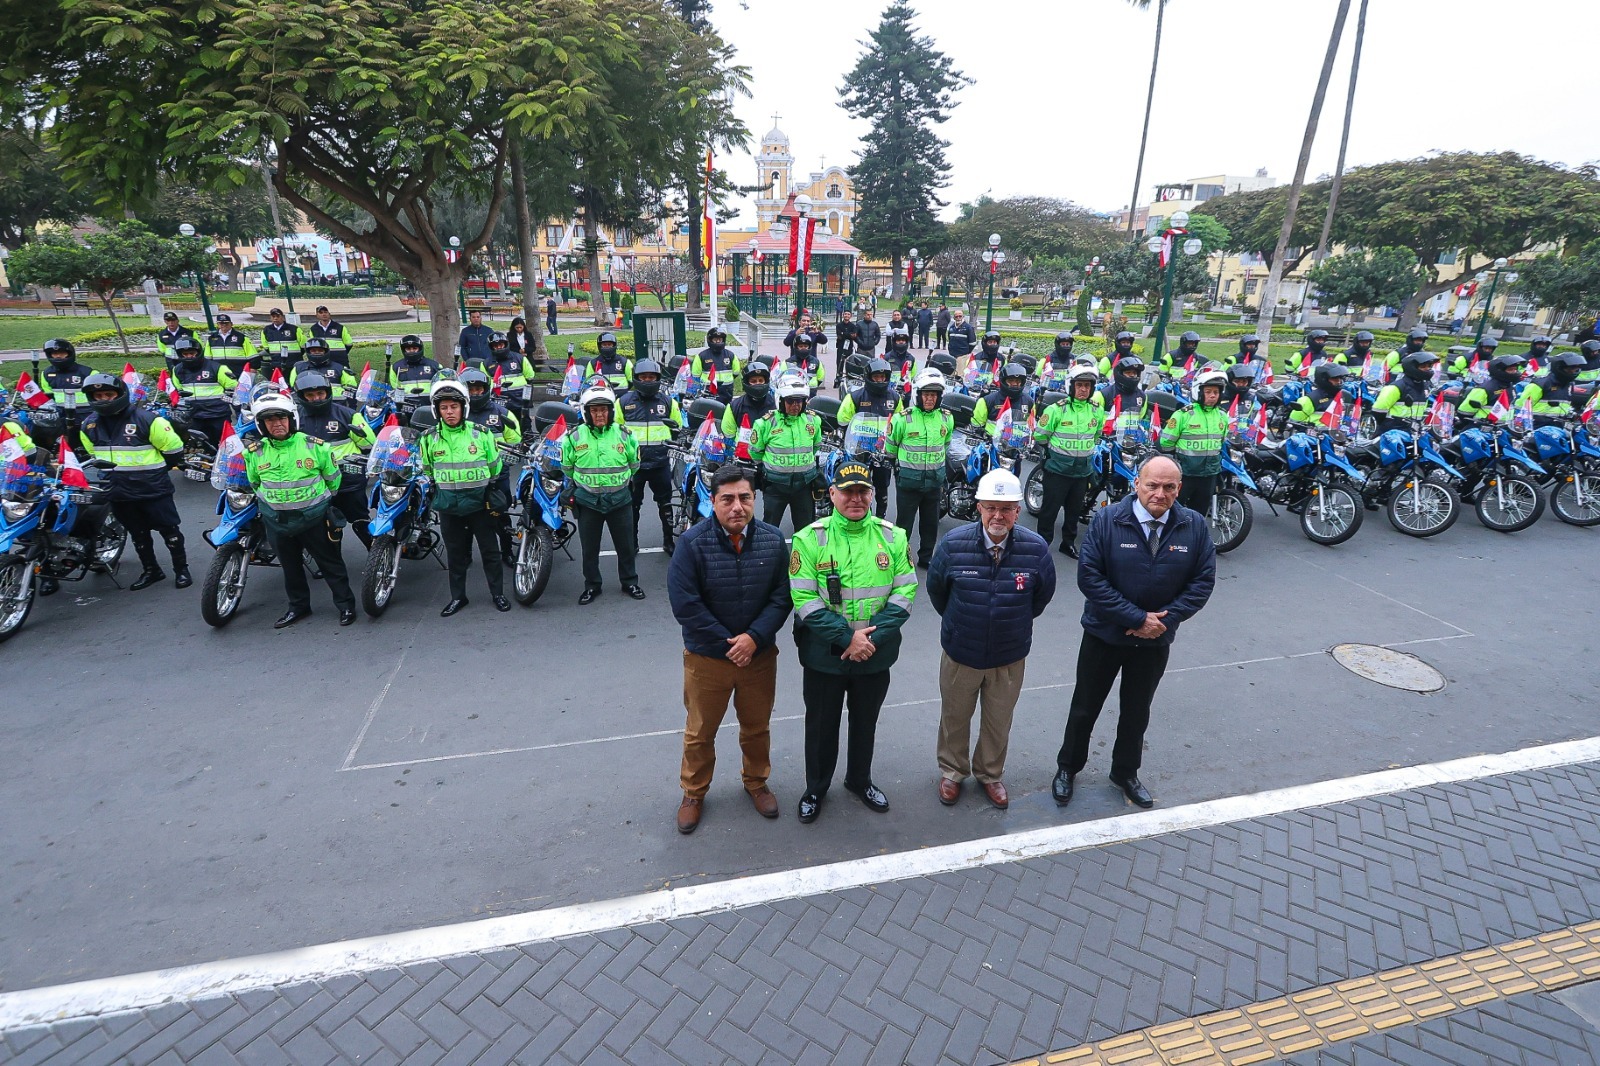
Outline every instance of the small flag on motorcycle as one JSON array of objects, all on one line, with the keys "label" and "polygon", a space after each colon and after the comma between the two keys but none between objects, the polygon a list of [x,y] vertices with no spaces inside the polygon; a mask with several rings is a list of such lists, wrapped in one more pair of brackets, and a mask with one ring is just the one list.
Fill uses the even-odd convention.
[{"label": "small flag on motorcycle", "polygon": [[1121,413],[1121,397],[1120,392],[1114,400],[1103,427],[1103,435],[1109,436],[1114,433],[1117,421]]},{"label": "small flag on motorcycle", "polygon": [[1011,408],[1011,401],[1007,397],[995,419],[994,439],[1004,446],[1010,446],[1013,435],[1013,414]]},{"label": "small flag on motorcycle", "polygon": [[573,355],[569,354],[569,359],[563,376],[563,393],[569,396],[575,396],[582,391],[583,380]]},{"label": "small flag on motorcycle", "polygon": [[239,489],[248,488],[247,470],[242,443],[238,437],[231,421],[224,421],[216,457],[213,462],[211,480],[212,486],[221,492],[230,488]]},{"label": "small flag on motorcycle", "polygon": [[24,372],[19,377],[17,388],[18,395],[28,407],[34,409],[41,407],[50,402],[51,396],[35,382],[28,373]]},{"label": "small flag on motorcycle", "polygon": [[559,416],[554,424],[550,428],[545,435],[546,439],[550,441],[560,441],[567,431],[567,424],[564,414]]},{"label": "small flag on motorcycle", "polygon": [[1360,436],[1363,406],[1361,397],[1358,392],[1346,421],[1348,434],[1352,439]]},{"label": "small flag on motorcycle", "polygon": [[20,445],[8,428],[0,424],[0,461],[7,465],[16,464],[26,467],[26,457]]},{"label": "small flag on motorcycle", "polygon": [[748,461],[751,457],[749,448],[752,430],[749,414],[745,413],[741,420],[737,435],[737,441],[735,449],[735,458]]},{"label": "small flag on motorcycle", "polygon": [[1159,405],[1150,402],[1150,425],[1152,437],[1158,435],[1161,431],[1162,425]]},{"label": "small flag on motorcycle", "polygon": [[1513,402],[1509,390],[1502,390],[1487,413],[1489,421],[1497,423],[1505,419],[1513,409]]},{"label": "small flag on motorcycle", "polygon": [[248,397],[255,384],[255,376],[248,362],[238,376],[234,391],[235,397]]},{"label": "small flag on motorcycle", "polygon": [[502,379],[503,367],[500,365],[496,365],[491,384],[492,388],[492,394],[497,397],[502,394]]},{"label": "small flag on motorcycle", "polygon": [[1331,430],[1337,430],[1342,424],[1344,416],[1343,391],[1338,391],[1322,414],[1320,421],[1327,428]]},{"label": "small flag on motorcycle", "polygon": [[1264,404],[1257,408],[1257,416],[1246,434],[1251,443],[1259,444],[1268,436],[1268,413]]},{"label": "small flag on motorcycle", "polygon": [[166,396],[171,406],[176,408],[181,400],[181,395],[170,376],[167,370],[163,369],[158,377],[157,391]]},{"label": "small flag on motorcycle", "polygon": [[373,402],[377,384],[375,374],[369,361],[364,366],[358,382],[355,399],[358,404],[367,405]]},{"label": "small flag on motorcycle", "polygon": [[691,361],[685,358],[684,362],[678,367],[671,390],[682,397],[688,397],[693,383],[693,376],[691,366]]},{"label": "small flag on motorcycle", "polygon": [[85,489],[89,488],[89,483],[81,465],[68,444],[67,438],[64,434],[59,440],[58,457],[58,476],[63,486],[70,488]]},{"label": "small flag on motorcycle", "polygon": [[397,416],[391,413],[377,434],[368,458],[367,471],[370,476],[386,470],[403,470],[411,466],[411,453]]},{"label": "small flag on motorcycle", "polygon": [[286,383],[281,368],[274,368],[271,378],[271,383],[281,392],[286,390]]},{"label": "small flag on motorcycle", "polygon": [[130,404],[137,405],[145,399],[148,393],[148,389],[142,377],[135,369],[134,365],[130,362],[125,364],[122,378],[128,390]]},{"label": "small flag on motorcycle", "polygon": [[1520,430],[1532,430],[1534,426],[1534,418],[1531,397],[1524,399],[1522,404],[1517,410],[1513,418],[1513,428]]},{"label": "small flag on motorcycle", "polygon": [[1227,414],[1228,419],[1231,424],[1237,421],[1239,402],[1239,396],[1235,395],[1232,400],[1228,409]]}]

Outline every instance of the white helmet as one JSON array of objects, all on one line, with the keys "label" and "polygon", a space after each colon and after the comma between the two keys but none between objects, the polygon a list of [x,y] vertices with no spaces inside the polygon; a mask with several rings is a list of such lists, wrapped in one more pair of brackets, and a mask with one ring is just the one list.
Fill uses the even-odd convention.
[{"label": "white helmet", "polygon": [[938,389],[941,393],[947,388],[944,374],[935,367],[927,367],[919,372],[914,383],[914,391],[920,392],[926,389]]},{"label": "white helmet", "polygon": [[1001,502],[1021,502],[1023,498],[1022,484],[1013,472],[1003,469],[995,469],[982,476],[978,484],[975,496],[976,501]]},{"label": "white helmet", "polygon": [[298,410],[293,401],[284,395],[274,392],[258,397],[251,406],[252,418],[259,425],[263,416],[270,412],[285,414],[290,418],[291,433],[298,429]]},{"label": "white helmet", "polygon": [[1081,365],[1075,365],[1071,370],[1067,378],[1069,386],[1074,385],[1081,380],[1087,380],[1093,385],[1098,385],[1099,381],[1098,369],[1092,363]]},{"label": "white helmet", "polygon": [[610,407],[614,405],[616,401],[615,393],[608,387],[600,385],[592,385],[582,393],[579,404],[580,408],[586,408],[592,405],[603,405]]},{"label": "white helmet", "polygon": [[1225,373],[1219,370],[1207,369],[1198,374],[1193,385],[1193,393],[1196,398],[1200,397],[1200,392],[1203,387],[1210,385],[1214,385],[1225,392],[1227,384],[1227,377]]},{"label": "white helmet", "polygon": [[1078,353],[1073,358],[1072,365],[1077,366],[1086,366],[1092,368],[1097,368],[1097,361],[1095,357],[1087,353]]},{"label": "white helmet", "polygon": [[437,379],[433,382],[429,390],[430,403],[436,414],[439,402],[443,399],[455,399],[459,401],[465,411],[471,402],[467,387],[454,377]]},{"label": "white helmet", "polygon": [[777,398],[780,403],[790,399],[799,399],[806,402],[810,397],[810,389],[802,378],[792,375],[786,375],[779,381],[776,393]]}]

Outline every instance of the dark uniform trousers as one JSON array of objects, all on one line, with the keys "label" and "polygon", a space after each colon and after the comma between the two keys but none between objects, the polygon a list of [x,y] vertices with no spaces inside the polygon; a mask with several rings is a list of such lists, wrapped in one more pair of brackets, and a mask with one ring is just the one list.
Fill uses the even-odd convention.
[{"label": "dark uniform trousers", "polygon": [[888,502],[888,494],[892,476],[892,472],[888,463],[872,467],[872,477],[875,503],[874,508],[875,517],[882,519],[886,517]]},{"label": "dark uniform trousers", "polygon": [[1218,475],[1203,476],[1193,475],[1183,475],[1182,485],[1178,499],[1179,503],[1196,511],[1204,518],[1209,519],[1211,504],[1216,492]]},{"label": "dark uniform trousers", "polygon": [[341,610],[355,610],[356,603],[338,541],[332,540],[326,523],[319,523],[306,532],[295,534],[272,532],[271,539],[279,559],[291,610],[303,612],[311,610],[310,588],[303,557],[308,555],[329,587],[336,606]]},{"label": "dark uniform trousers", "polygon": [[847,789],[862,790],[872,783],[871,771],[878,717],[890,686],[890,670],[854,675],[838,675],[807,668],[803,670],[804,746],[808,793],[821,798],[829,788],[837,765],[840,729],[845,705],[848,699],[848,752],[844,784]]},{"label": "dark uniform trousers", "polygon": [[154,549],[152,531],[159,532],[171,555],[172,563],[175,569],[187,568],[186,543],[180,528],[180,519],[173,495],[169,493],[149,499],[115,500],[110,503],[112,513],[128,532],[142,567],[152,570],[160,570]]},{"label": "dark uniform trousers", "polygon": [[581,544],[582,568],[585,589],[602,589],[599,559],[602,529],[609,529],[613,546],[617,553],[619,582],[623,585],[637,584],[636,554],[637,546],[633,532],[635,511],[630,507],[619,507],[605,513],[575,502],[573,509]]},{"label": "dark uniform trousers", "polygon": [[204,433],[214,448],[220,444],[223,426],[230,419],[222,416],[213,417],[201,416],[192,416],[191,425],[193,429]]},{"label": "dark uniform trousers", "polygon": [[331,506],[337,508],[364,547],[370,548],[372,540],[368,526],[370,515],[365,478],[344,473],[339,492],[332,497]]},{"label": "dark uniform trousers", "polygon": [[630,483],[632,499],[632,520],[634,541],[637,545],[640,517],[647,485],[653,497],[660,520],[664,541],[670,542],[673,536],[671,503],[672,493],[672,483],[670,466],[664,462],[658,466],[643,467],[635,474]]},{"label": "dark uniform trousers", "polygon": [[1048,543],[1052,541],[1058,512],[1064,511],[1061,544],[1070,546],[1075,541],[1078,523],[1081,518],[1089,486],[1089,478],[1056,474],[1046,471],[1042,478],[1042,501],[1037,523],[1037,532]]},{"label": "dark uniform trousers", "polygon": [[771,525],[780,526],[786,509],[793,518],[793,531],[797,532],[816,521],[816,499],[810,486],[802,481],[779,486],[769,479],[762,490],[763,502],[763,520]]},{"label": "dark uniform trousers", "polygon": [[440,514],[441,534],[446,553],[450,594],[452,599],[466,598],[466,578],[471,565],[473,540],[477,542],[488,587],[492,595],[498,597],[504,595],[502,556],[499,538],[500,519],[488,510],[480,510],[467,515]]},{"label": "dark uniform trousers", "polygon": [[1121,673],[1119,719],[1109,775],[1116,781],[1135,775],[1141,764],[1144,735],[1149,722],[1151,704],[1169,659],[1170,645],[1125,645],[1108,643],[1085,631],[1080,646],[1075,685],[1061,747],[1056,761],[1059,769],[1076,774],[1086,765],[1092,731],[1113,683]]},{"label": "dark uniform trousers", "polygon": [[939,527],[939,507],[942,494],[939,487],[920,490],[907,488],[903,486],[897,486],[896,503],[896,524],[906,531],[909,540],[914,524],[920,524],[920,540],[916,560],[924,565],[931,560],[937,542]]}]

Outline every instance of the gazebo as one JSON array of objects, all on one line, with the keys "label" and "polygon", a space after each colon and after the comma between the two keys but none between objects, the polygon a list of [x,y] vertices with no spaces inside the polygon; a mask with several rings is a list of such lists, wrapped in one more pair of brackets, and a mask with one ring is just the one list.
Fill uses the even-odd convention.
[{"label": "gazebo", "polygon": [[731,301],[746,315],[787,318],[801,308],[811,308],[825,315],[832,315],[837,300],[843,296],[847,307],[853,307],[857,294],[856,264],[861,254],[853,245],[819,225],[814,235],[809,272],[800,280],[790,270],[790,228],[803,212],[796,205],[797,197],[791,194],[772,228],[751,238],[746,245],[731,251],[733,280]]}]

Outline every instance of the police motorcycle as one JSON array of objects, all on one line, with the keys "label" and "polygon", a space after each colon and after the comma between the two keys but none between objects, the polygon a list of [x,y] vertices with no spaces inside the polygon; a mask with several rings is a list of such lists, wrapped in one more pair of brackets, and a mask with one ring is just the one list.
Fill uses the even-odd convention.
[{"label": "police motorcycle", "polygon": [[1580,386],[1573,389],[1573,408],[1584,412],[1555,420],[1552,424],[1536,427],[1529,436],[1533,449],[1547,473],[1547,479],[1551,487],[1549,506],[1558,519],[1567,524],[1585,527],[1600,524],[1600,447],[1596,444],[1595,411],[1592,388]]},{"label": "police motorcycle", "polygon": [[540,435],[539,442],[529,450],[514,489],[514,502],[520,506],[516,519],[517,552],[513,562],[513,596],[520,605],[529,606],[538,600],[547,586],[552,569],[554,552],[564,548],[576,530],[575,522],[566,516],[564,487],[565,477],[561,462],[561,441],[568,430],[582,422],[582,411],[574,405],[547,400],[534,411],[534,428]]},{"label": "police motorcycle", "polygon": [[822,434],[819,446],[819,462],[822,473],[822,480],[812,491],[814,508],[818,519],[826,518],[833,510],[829,488],[838,465],[843,461],[844,432],[838,421],[838,414],[842,402],[839,397],[819,394],[808,399],[807,409],[821,418]]},{"label": "police motorcycle", "polygon": [[1440,452],[1434,436],[1448,437],[1449,426],[1430,425],[1424,419],[1410,419],[1408,429],[1391,429],[1380,433],[1376,439],[1349,444],[1346,455],[1364,475],[1363,502],[1384,507],[1390,524],[1399,532],[1418,538],[1432,537],[1448,529],[1460,517],[1460,499],[1455,487],[1464,477]]},{"label": "police motorcycle", "polygon": [[[19,631],[31,612],[36,597],[52,595],[62,580],[77,581],[91,573],[106,574],[115,583],[115,570],[126,546],[127,533],[111,513],[106,486],[89,484],[73,457],[67,466],[53,473],[46,467],[31,466],[19,450],[10,457],[0,456],[0,643]],[[112,464],[92,459],[87,466],[104,469]]]},{"label": "police motorcycle", "polygon": [[712,515],[711,496],[707,483],[710,475],[728,459],[732,451],[719,425],[726,406],[710,395],[693,400],[685,412],[685,428],[689,443],[682,447],[674,446],[668,449],[672,454],[672,523],[675,537],[683,534],[696,522]]},{"label": "police motorcycle", "polygon": [[[1517,532],[1532,526],[1543,514],[1546,504],[1540,481],[1549,477],[1544,468],[1527,454],[1525,444],[1532,429],[1531,421],[1521,416],[1503,422],[1497,416],[1463,429],[1454,437],[1444,437],[1438,451],[1462,472],[1460,500],[1473,503],[1480,524],[1499,532]],[[1457,408],[1471,384],[1455,384],[1440,390],[1440,401]]]},{"label": "police motorcycle", "polygon": [[[229,624],[241,605],[251,566],[279,565],[260,513],[256,492],[246,476],[243,438],[239,434],[225,432],[210,473],[210,484],[220,492],[217,507],[218,525],[202,534],[215,553],[201,584],[201,614],[207,624],[217,629]],[[253,432],[257,411],[272,409],[295,413],[293,401],[266,382],[255,389],[248,406],[249,421],[246,432]]]},{"label": "police motorcycle", "polygon": [[[415,440],[436,423],[431,406],[416,409],[410,424],[402,426],[396,414],[379,431],[362,470],[370,486],[368,530],[372,539],[362,577],[360,598],[364,613],[375,619],[385,611],[397,587],[401,560],[420,560],[432,555],[442,569],[446,565],[439,552],[442,542],[439,519],[431,506],[435,486],[423,469]],[[441,372],[435,382],[453,380],[455,375]]]},{"label": "police motorcycle", "polygon": [[1345,458],[1346,433],[1317,423],[1298,425],[1288,436],[1278,441],[1269,435],[1258,435],[1253,442],[1233,450],[1229,462],[1236,456],[1243,461],[1235,464],[1255,483],[1254,494],[1266,502],[1275,515],[1279,504],[1298,517],[1303,534],[1315,543],[1332,546],[1348,541],[1362,525],[1365,512],[1362,490],[1366,476]]}]

